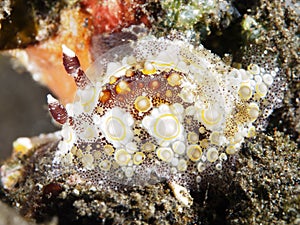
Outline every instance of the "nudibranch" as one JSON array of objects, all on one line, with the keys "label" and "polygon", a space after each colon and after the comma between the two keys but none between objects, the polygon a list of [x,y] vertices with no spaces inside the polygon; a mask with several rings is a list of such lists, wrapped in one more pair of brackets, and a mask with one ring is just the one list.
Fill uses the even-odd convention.
[{"label": "nudibranch", "polygon": [[235,69],[223,63],[221,59],[200,45],[196,47],[181,39],[159,38],[148,36],[132,43],[116,47],[98,59],[86,73],[81,69],[79,60],[73,51],[63,45],[63,63],[68,74],[73,76],[78,88],[74,103],[64,106],[50,95],[48,97],[49,110],[55,120],[62,125],[61,136],[53,161],[53,175],[75,171],[81,179],[103,188],[115,188],[121,185],[143,185],[167,179],[185,185],[190,185],[200,179],[207,171],[222,170],[226,161],[230,157],[238,152],[245,138],[254,137],[256,130],[256,121],[266,113],[262,108],[272,87],[277,78],[278,68],[251,64],[245,69]]}]

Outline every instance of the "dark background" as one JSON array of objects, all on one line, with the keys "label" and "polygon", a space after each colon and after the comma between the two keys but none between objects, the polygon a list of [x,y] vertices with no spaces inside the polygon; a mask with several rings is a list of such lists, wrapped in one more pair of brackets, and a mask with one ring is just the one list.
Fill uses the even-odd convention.
[{"label": "dark background", "polygon": [[13,141],[20,137],[29,137],[38,135],[41,133],[48,133],[59,129],[52,124],[50,116],[47,111],[46,96],[49,92],[45,87],[43,87],[32,79],[31,75],[23,69],[20,73],[13,69],[10,58],[0,55],[0,162],[10,156]]}]

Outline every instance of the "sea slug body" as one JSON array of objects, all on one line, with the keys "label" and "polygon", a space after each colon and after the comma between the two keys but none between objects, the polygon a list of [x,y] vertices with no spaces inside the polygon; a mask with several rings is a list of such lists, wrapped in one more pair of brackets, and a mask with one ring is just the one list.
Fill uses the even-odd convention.
[{"label": "sea slug body", "polygon": [[183,40],[148,36],[130,44],[118,47],[100,57],[86,73],[81,69],[79,61],[74,52],[63,45],[63,56],[65,69],[75,80],[78,87],[78,91],[74,102],[64,107],[51,97],[48,98],[50,111],[54,119],[62,124],[61,137],[53,161],[53,175],[75,171],[84,180],[102,188],[115,188],[124,185],[144,185],[165,179],[189,186],[196,182],[208,169],[222,170],[224,162],[232,155],[237,153],[245,139],[255,134],[255,123],[262,115],[262,104],[275,82],[278,68],[265,68],[256,64],[249,65],[247,70],[231,68],[223,63],[220,58],[207,50],[202,46],[195,47]]}]

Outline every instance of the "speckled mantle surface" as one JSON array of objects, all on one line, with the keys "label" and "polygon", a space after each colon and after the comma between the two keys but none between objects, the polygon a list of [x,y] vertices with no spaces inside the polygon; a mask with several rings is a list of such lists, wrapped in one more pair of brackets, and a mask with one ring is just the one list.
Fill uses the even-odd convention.
[{"label": "speckled mantle surface", "polygon": [[[258,8],[253,7],[253,12],[249,13],[258,25],[251,26],[245,32],[250,34],[244,45],[247,49],[248,43],[254,40],[265,45],[278,52],[282,63],[281,66],[287,78],[288,87],[282,108],[275,111],[271,116],[269,125],[266,134],[260,133],[245,144],[237,160],[236,164],[226,176],[217,174],[218,179],[201,188],[201,191],[191,192],[195,203],[189,208],[185,207],[175,198],[166,182],[155,185],[119,192],[109,191],[100,192],[85,184],[77,185],[73,183],[66,184],[63,180],[52,181],[47,179],[47,159],[51,158],[51,145],[55,145],[55,137],[44,137],[42,143],[38,143],[34,148],[20,154],[15,155],[4,164],[18,172],[18,165],[22,166],[21,174],[16,174],[17,184],[10,191],[2,190],[1,194],[4,200],[18,209],[27,218],[34,218],[39,222],[51,220],[52,216],[58,216],[61,224],[195,224],[293,224],[299,224],[299,118],[299,57],[299,43],[297,35],[299,23],[297,16],[297,4],[291,9],[288,2],[280,3],[271,3],[267,1],[257,2]],[[220,44],[223,40],[206,37],[207,48],[215,43]],[[228,38],[227,30],[223,26],[221,38]],[[242,12],[246,15],[246,10],[241,7],[236,7]],[[237,51],[233,51],[234,61],[237,56]],[[214,50],[222,52],[217,46]],[[179,22],[178,27],[183,25]]]}]

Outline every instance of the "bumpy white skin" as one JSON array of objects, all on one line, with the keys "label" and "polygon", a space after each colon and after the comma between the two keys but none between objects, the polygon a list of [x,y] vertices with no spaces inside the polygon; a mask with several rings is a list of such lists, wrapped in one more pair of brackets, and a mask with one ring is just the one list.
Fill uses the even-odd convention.
[{"label": "bumpy white skin", "polygon": [[[245,138],[255,135],[253,123],[260,115],[260,102],[264,99],[273,83],[277,69],[267,71],[257,65],[249,65],[248,70],[231,68],[225,65],[219,58],[202,47],[195,48],[190,44],[180,40],[172,40],[161,38],[148,37],[130,46],[124,46],[125,52],[132,48],[131,54],[122,56],[116,61],[108,62],[105,56],[96,61],[92,70],[98,75],[88,74],[95,83],[78,91],[76,101],[66,107],[67,111],[73,122],[68,121],[62,128],[62,138],[53,161],[55,175],[63,170],[75,169],[80,175],[84,179],[103,188],[114,188],[120,184],[131,185],[141,185],[166,179],[174,180],[184,184],[196,181],[207,168],[221,170],[222,165],[229,155],[237,153]],[[113,86],[116,93],[112,96],[104,94],[106,89]],[[135,75],[128,75],[132,70],[140,74],[138,79],[134,80]],[[143,83],[143,79],[148,79],[147,84]],[[157,175],[155,180],[152,175]],[[128,80],[133,79],[132,84]],[[155,102],[155,98],[161,99]],[[132,86],[135,81],[136,86]]]}]

